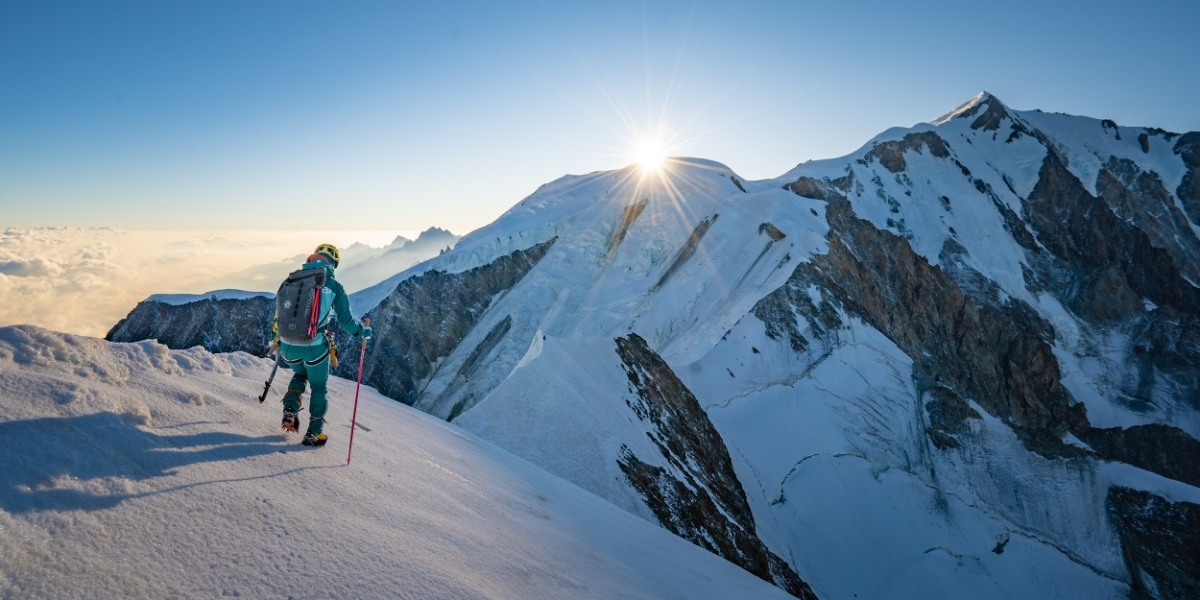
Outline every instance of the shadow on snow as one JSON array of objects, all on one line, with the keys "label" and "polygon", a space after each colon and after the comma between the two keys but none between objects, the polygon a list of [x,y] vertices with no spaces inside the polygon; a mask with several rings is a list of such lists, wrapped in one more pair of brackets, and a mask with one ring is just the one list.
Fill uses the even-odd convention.
[{"label": "shadow on snow", "polygon": [[[140,428],[128,418],[111,412],[82,416],[0,422],[0,438],[8,450],[0,461],[0,508],[13,513],[50,510],[99,510],[113,507],[128,499],[158,494],[213,483],[239,481],[234,479],[190,483],[172,488],[138,492],[129,491],[138,487],[135,483],[173,474],[177,469],[201,463],[225,461],[265,455],[289,447],[280,435],[253,437],[223,432],[208,432],[184,435],[160,435]],[[244,478],[257,479],[277,476],[314,467],[303,467],[283,472]]]}]

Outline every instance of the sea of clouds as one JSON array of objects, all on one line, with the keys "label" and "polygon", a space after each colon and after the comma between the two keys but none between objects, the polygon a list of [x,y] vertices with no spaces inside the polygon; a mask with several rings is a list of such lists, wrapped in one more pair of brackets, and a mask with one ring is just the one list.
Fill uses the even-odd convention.
[{"label": "sea of clouds", "polygon": [[244,231],[226,232],[158,231],[68,227],[10,228],[0,230],[0,325],[32,324],[60,331],[102,337],[140,301],[155,293],[200,293],[220,289],[274,292],[282,278],[319,244],[327,242],[345,246],[357,241],[375,245],[391,239],[385,232]]}]

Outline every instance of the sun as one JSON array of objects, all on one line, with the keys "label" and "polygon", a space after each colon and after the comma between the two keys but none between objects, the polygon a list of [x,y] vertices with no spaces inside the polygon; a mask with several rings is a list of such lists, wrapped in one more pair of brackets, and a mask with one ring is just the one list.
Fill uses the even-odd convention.
[{"label": "sun", "polygon": [[633,152],[634,162],[643,173],[655,173],[662,169],[667,159],[670,148],[659,135],[642,135],[635,142]]}]

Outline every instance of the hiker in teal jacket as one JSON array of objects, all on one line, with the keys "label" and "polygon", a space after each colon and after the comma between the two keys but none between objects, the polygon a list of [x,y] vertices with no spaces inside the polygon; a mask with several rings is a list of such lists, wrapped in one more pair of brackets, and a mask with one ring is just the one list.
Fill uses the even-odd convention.
[{"label": "hiker in teal jacket", "polygon": [[[301,396],[307,384],[311,384],[312,390],[309,406],[309,422],[303,441],[304,445],[319,447],[326,443],[327,435],[323,433],[324,419],[327,409],[326,387],[330,368],[330,355],[333,350],[323,331],[328,321],[328,314],[315,337],[306,345],[290,343],[281,340],[279,349],[281,359],[293,369],[294,373],[283,398],[284,407],[282,425],[286,431],[298,432],[301,406]],[[348,297],[342,285],[334,279],[334,271],[340,261],[340,254],[337,248],[330,244],[320,244],[301,269],[325,269],[326,273],[324,286],[326,293],[333,292],[332,310],[343,330],[356,337],[369,338],[371,333],[371,328],[356,321],[351,313]]]}]

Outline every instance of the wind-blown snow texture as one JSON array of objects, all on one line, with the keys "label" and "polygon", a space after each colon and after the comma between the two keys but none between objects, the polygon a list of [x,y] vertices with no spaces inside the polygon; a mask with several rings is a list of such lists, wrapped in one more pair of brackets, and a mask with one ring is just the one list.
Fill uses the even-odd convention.
[{"label": "wind-blown snow texture", "polygon": [[[1197,597],[1200,574],[1194,551],[1200,526],[1200,210],[1200,133],[1178,134],[1083,117],[1011,110],[986,92],[932,123],[888,130],[848,157],[804,163],[776,180],[746,181],[718,162],[676,158],[662,174],[626,169],[552,181],[447,252],[353,296],[354,306],[377,317],[380,351],[367,358],[367,381],[432,415],[447,419],[804,597],[873,598]],[[633,357],[620,349],[636,338],[646,346]]]},{"label": "wind-blown snow texture", "polygon": [[119,598],[216,597],[275,598],[767,598],[787,595],[734,566],[455,427],[362,389],[352,466],[345,465],[354,381],[331,380],[330,444],[320,450],[306,449],[278,432],[279,403],[255,401],[271,363],[242,353],[214,355],[202,349],[172,350],[152,341],[122,344],[23,326],[0,328],[0,392],[5,410],[0,430],[4,445],[0,483],[0,598]]}]

